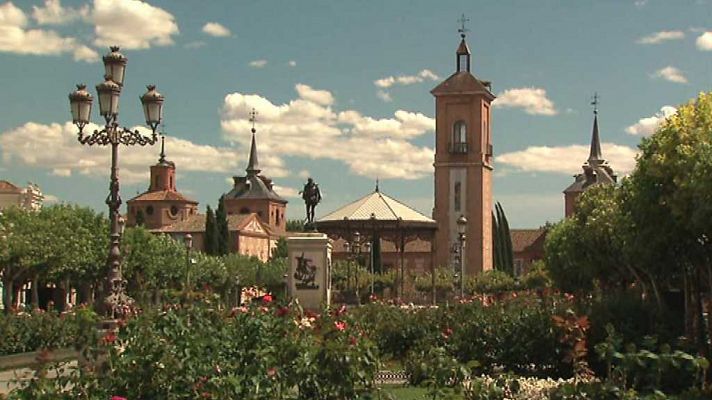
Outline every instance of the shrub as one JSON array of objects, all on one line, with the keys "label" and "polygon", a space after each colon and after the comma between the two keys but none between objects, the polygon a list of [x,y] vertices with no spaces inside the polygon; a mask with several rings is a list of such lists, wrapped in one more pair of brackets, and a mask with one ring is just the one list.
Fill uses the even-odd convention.
[{"label": "shrub", "polygon": [[477,275],[471,279],[467,280],[467,293],[484,294],[495,294],[513,290],[515,289],[515,282],[511,275],[499,270],[490,270]]}]

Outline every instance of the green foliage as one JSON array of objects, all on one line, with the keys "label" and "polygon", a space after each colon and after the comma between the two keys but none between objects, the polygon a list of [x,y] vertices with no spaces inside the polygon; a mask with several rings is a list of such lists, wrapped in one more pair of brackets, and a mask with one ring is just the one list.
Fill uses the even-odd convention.
[{"label": "green foliage", "polygon": [[[435,270],[435,286],[438,298],[443,298],[448,294],[453,292],[457,283],[454,272],[452,268],[440,267]],[[424,293],[432,293],[432,288],[433,284],[432,273],[428,272],[416,277],[415,282],[415,289]]]},{"label": "green foliage", "polygon": [[50,350],[67,347],[74,347],[79,349],[90,342],[96,341],[93,336],[97,319],[93,312],[84,308],[77,308],[71,312],[63,313],[37,311],[32,313],[23,313],[4,315],[0,315],[0,332],[2,332],[2,341],[0,341],[0,356],[5,355],[34,351],[45,349]]},{"label": "green foliage", "polygon": [[339,311],[316,316],[306,314],[297,307],[264,303],[235,309],[231,312],[221,311],[209,303],[167,307],[161,312],[147,312],[121,325],[118,335],[108,334],[101,340],[107,354],[104,370],[74,370],[69,377],[52,380],[37,380],[12,395],[18,399],[30,398],[41,387],[55,399],[106,399],[117,396],[133,399],[194,399],[198,398],[264,400],[283,399],[298,400],[371,399],[374,375],[378,367],[373,345],[361,332],[349,315]]},{"label": "green foliage", "polygon": [[468,293],[483,294],[495,294],[515,290],[515,281],[513,277],[506,272],[498,270],[490,270],[474,276],[470,279],[466,280],[466,290]]},{"label": "green foliage", "polygon": [[219,230],[216,219],[215,214],[209,204],[206,209],[206,219],[204,241],[204,252],[209,255],[219,255]]},{"label": "green foliage", "polygon": [[287,258],[288,256],[288,250],[286,238],[282,237],[281,236],[278,240],[274,249],[271,256],[273,259],[276,258]]},{"label": "green foliage", "polygon": [[439,346],[444,347],[463,364],[475,363],[479,366],[477,372],[491,372],[498,368],[530,376],[567,376],[571,374],[571,363],[563,360],[568,347],[560,342],[560,333],[553,324],[552,316],[563,313],[564,302],[557,298],[545,299],[523,294],[515,298],[503,299],[492,304],[487,300],[458,304],[449,307],[429,308],[400,308],[381,303],[373,303],[357,308],[354,313],[376,343],[382,355],[403,361],[410,352]]},{"label": "green foliage", "polygon": [[465,386],[464,395],[465,400],[496,400],[519,399],[520,389],[520,384],[518,378],[508,375],[502,375],[495,379],[483,377],[473,377],[470,382]]},{"label": "green foliage", "polygon": [[552,281],[549,275],[549,273],[543,260],[538,260],[533,263],[528,271],[521,278],[521,287],[524,289],[541,289],[550,288],[552,285]]},{"label": "green foliage", "polygon": [[304,222],[303,220],[295,219],[288,219],[286,223],[286,230],[289,232],[304,232]]},{"label": "green foliage", "polygon": [[221,196],[219,200],[219,204],[215,214],[215,220],[217,231],[217,250],[215,255],[226,255],[229,251],[230,239],[227,215],[224,203],[224,197]]},{"label": "green foliage", "polygon": [[494,261],[495,269],[513,275],[514,271],[513,251],[512,246],[510,228],[503,208],[498,201],[495,205],[495,210],[492,215]]},{"label": "green foliage", "polygon": [[409,383],[412,385],[420,385],[428,388],[428,397],[432,399],[438,399],[451,398],[452,395],[461,391],[461,384],[469,375],[465,367],[460,364],[456,359],[451,356],[445,348],[441,347],[430,347],[430,348],[414,352],[410,354],[405,363],[405,370],[409,377]]}]

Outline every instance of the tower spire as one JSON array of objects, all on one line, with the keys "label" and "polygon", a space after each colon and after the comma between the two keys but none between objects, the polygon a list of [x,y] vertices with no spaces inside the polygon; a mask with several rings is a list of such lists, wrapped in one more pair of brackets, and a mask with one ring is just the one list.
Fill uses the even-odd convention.
[{"label": "tower spire", "polygon": [[470,51],[465,40],[466,34],[469,30],[465,25],[469,20],[463,13],[459,20],[457,21],[461,24],[457,31],[460,33],[461,41],[456,53],[456,71],[459,72],[464,72],[462,71],[470,72]]},{"label": "tower spire", "polygon": [[593,107],[594,118],[590,150],[588,161],[590,165],[603,163],[600,140],[598,124],[597,120],[599,97],[597,93],[594,93],[593,100],[592,98],[591,104]]},{"label": "tower spire", "polygon": [[165,154],[165,137],[162,133],[161,136],[161,150],[159,158],[159,163],[163,163],[166,161]]},{"label": "tower spire", "polygon": [[249,157],[248,164],[246,171],[249,175],[256,175],[260,172],[257,154],[256,143],[256,131],[255,126],[257,113],[254,108],[253,108],[250,114],[249,120],[252,124],[251,133],[252,131],[252,137],[250,153]]}]

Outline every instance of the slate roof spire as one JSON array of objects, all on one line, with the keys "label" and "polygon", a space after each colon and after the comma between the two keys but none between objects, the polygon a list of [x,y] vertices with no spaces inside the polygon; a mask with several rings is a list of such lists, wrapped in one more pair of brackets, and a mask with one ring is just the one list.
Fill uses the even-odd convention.
[{"label": "slate roof spire", "polygon": [[598,95],[599,94],[595,93],[592,100],[591,105],[593,105],[594,118],[590,150],[588,161],[589,165],[597,165],[603,163],[604,161],[602,154],[601,148],[599,131],[597,119],[598,109],[597,110],[598,100]]},{"label": "slate roof spire", "polygon": [[465,23],[469,21],[463,13],[461,17],[458,21],[461,25],[458,31],[461,37],[461,41],[456,53],[456,72],[470,72],[470,59],[471,53],[467,45],[465,38],[466,38],[466,33],[470,30],[465,27]]},{"label": "slate roof spire", "polygon": [[251,133],[252,131],[252,137],[250,153],[248,163],[246,170],[248,175],[257,175],[261,172],[258,161],[256,143],[256,132],[255,125],[257,112],[253,108],[250,114],[250,118],[249,120],[252,124]]}]

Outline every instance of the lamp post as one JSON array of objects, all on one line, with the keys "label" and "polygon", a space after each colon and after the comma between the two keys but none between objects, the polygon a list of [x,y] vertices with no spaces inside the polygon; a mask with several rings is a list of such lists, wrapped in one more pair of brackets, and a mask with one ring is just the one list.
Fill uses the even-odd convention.
[{"label": "lamp post", "polygon": [[459,251],[460,255],[459,259],[460,263],[460,282],[460,297],[463,298],[464,296],[464,278],[466,257],[465,254],[466,230],[467,220],[465,216],[461,215],[457,221],[457,225],[459,237],[459,244],[460,246]]},{"label": "lamp post", "polygon": [[374,293],[374,280],[373,261],[372,246],[371,242],[366,242],[364,245],[364,251],[369,254],[368,255],[368,268],[370,276],[370,295],[372,296]]},{"label": "lamp post", "polygon": [[126,307],[130,306],[134,301],[124,293],[126,283],[122,276],[121,267],[121,253],[120,249],[121,235],[119,223],[121,200],[119,193],[118,162],[118,145],[154,145],[157,140],[156,130],[162,119],[162,109],[164,97],[156,91],[155,86],[149,85],[146,93],[140,97],[147,125],[151,128],[152,133],[150,137],[120,126],[118,122],[119,101],[124,81],[127,58],[119,52],[119,47],[113,45],[109,54],[103,57],[105,72],[104,81],[96,86],[99,103],[100,115],[105,119],[105,126],[100,130],[96,130],[91,134],[84,134],[84,128],[90,122],[93,98],[84,84],[77,85],[77,90],[69,94],[70,106],[73,122],[78,128],[78,141],[83,145],[111,146],[111,170],[109,192],[106,202],[109,208],[110,230],[110,243],[107,262],[109,269],[107,284],[109,293],[104,300],[103,308],[108,317],[112,318],[125,312]]},{"label": "lamp post", "polygon": [[186,280],[185,291],[187,294],[190,290],[190,274],[191,270],[190,255],[192,249],[193,243],[193,239],[191,234],[187,233],[184,237],[184,242],[186,250]]}]

